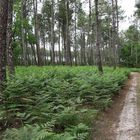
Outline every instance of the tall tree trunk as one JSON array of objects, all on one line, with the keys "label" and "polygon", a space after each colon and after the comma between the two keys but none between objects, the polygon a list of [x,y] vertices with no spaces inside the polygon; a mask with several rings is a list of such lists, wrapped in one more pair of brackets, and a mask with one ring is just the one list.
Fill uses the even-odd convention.
[{"label": "tall tree trunk", "polygon": [[101,74],[103,73],[102,63],[101,56],[100,48],[101,44],[100,39],[100,35],[99,31],[101,31],[100,28],[99,13],[98,7],[99,1],[97,0],[95,0],[95,15],[96,21],[95,19],[96,25],[96,40],[97,54],[97,59],[98,69]]},{"label": "tall tree trunk", "polygon": [[117,48],[117,63],[119,66],[120,62],[120,57],[119,59],[120,53],[120,49],[119,44],[120,46],[119,35],[119,13],[118,4],[118,0],[115,0],[116,10],[116,30],[117,38],[116,42]]},{"label": "tall tree trunk", "polygon": [[68,65],[72,65],[71,51],[70,42],[70,37],[69,24],[69,13],[70,15],[69,10],[69,1],[66,0],[66,4],[65,2],[66,8],[66,64]]},{"label": "tall tree trunk", "polygon": [[74,32],[75,35],[74,36],[74,55],[75,61],[75,65],[77,65],[77,14],[76,9],[77,7],[76,0],[75,1],[75,8],[74,6],[75,18],[74,16],[75,20],[74,22],[75,26],[74,24],[75,28],[74,26],[75,30],[75,34]]},{"label": "tall tree trunk", "polygon": [[25,42],[25,31],[24,27],[25,15],[26,4],[26,0],[22,0],[21,7],[21,44],[22,48],[23,58],[22,57],[23,61],[23,64],[26,66],[28,64],[27,59],[27,50]]},{"label": "tall tree trunk", "polygon": [[63,21],[62,33],[63,31],[63,53],[64,51],[63,55],[64,61],[66,65],[66,61],[67,57],[66,59],[67,54],[66,53],[67,49],[65,48],[67,48],[66,37],[66,25]]},{"label": "tall tree trunk", "polygon": [[12,77],[13,76],[15,72],[14,63],[13,53],[12,40],[13,33],[12,32],[13,17],[13,0],[9,0],[8,7],[8,13],[7,28],[7,60],[9,75],[9,77]]},{"label": "tall tree trunk", "polygon": [[40,47],[39,34],[39,28],[38,17],[37,12],[38,8],[38,4],[37,0],[33,0],[33,4],[34,14],[34,18],[35,22],[34,20],[35,31],[36,41],[36,46],[37,54],[38,64],[39,66],[42,65],[41,55],[40,51]]},{"label": "tall tree trunk", "polygon": [[8,0],[0,0],[0,92],[2,92],[4,88],[4,83],[6,80],[6,35],[7,25],[8,9]]},{"label": "tall tree trunk", "polygon": [[58,41],[59,55],[59,64],[63,63],[62,62],[62,59],[63,55],[61,58],[61,41],[60,43],[61,39],[61,31],[60,22],[59,25],[59,32],[58,30],[59,34],[58,32],[59,36]]},{"label": "tall tree trunk", "polygon": [[118,0],[115,0],[116,13],[116,19],[117,29],[117,33],[119,30],[119,13],[118,4]]},{"label": "tall tree trunk", "polygon": [[[61,46],[61,23],[62,22],[58,21],[58,53],[59,57],[58,55],[59,59],[59,64],[62,64],[63,60],[63,50]],[[60,7],[59,6],[60,2],[61,1],[57,0],[57,10],[59,13],[60,9],[59,10]],[[62,41],[62,45],[63,47],[63,43]],[[62,50],[62,51],[61,52],[61,50]]]},{"label": "tall tree trunk", "polygon": [[81,34],[81,42],[80,40],[81,44],[81,65],[85,65],[86,63],[85,50],[85,33],[83,31]]},{"label": "tall tree trunk", "polygon": [[34,64],[37,65],[38,63],[37,62],[35,49],[33,44],[29,44],[31,45],[31,49],[33,54],[34,60]]},{"label": "tall tree trunk", "polygon": [[54,45],[55,47],[54,40],[54,9],[55,3],[54,5],[54,0],[51,0],[51,20],[52,18],[51,23],[51,48],[52,46],[51,51],[52,49],[51,54],[52,52],[51,57],[51,63],[54,64],[55,64],[55,50]]},{"label": "tall tree trunk", "polygon": [[43,38],[43,42],[44,54],[43,53],[44,57],[44,65],[46,65],[46,56],[47,58],[46,51],[46,41],[45,34],[44,32]]},{"label": "tall tree trunk", "polygon": [[94,64],[93,55],[93,51],[92,53],[93,50],[91,41],[92,39],[91,40],[92,34],[92,24],[91,26],[92,22],[91,24],[92,18],[92,9],[91,0],[89,0],[89,22],[88,20],[89,24],[88,22],[89,26],[88,37],[89,51],[89,64],[92,65]]},{"label": "tall tree trunk", "polygon": [[112,61],[113,59],[112,63],[113,67],[114,65],[114,69],[116,69],[116,26],[115,13],[115,5],[114,0],[112,0],[112,43],[111,41],[112,45],[112,49],[113,53],[112,52],[113,56],[113,57]]}]

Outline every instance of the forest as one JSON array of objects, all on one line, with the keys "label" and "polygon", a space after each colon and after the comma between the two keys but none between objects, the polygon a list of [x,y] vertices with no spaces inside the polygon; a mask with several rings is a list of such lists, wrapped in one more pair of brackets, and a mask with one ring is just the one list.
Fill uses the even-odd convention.
[{"label": "forest", "polygon": [[[126,20],[128,20],[122,7],[119,0],[0,0],[0,140],[103,140],[95,135],[101,131],[96,126],[97,122],[104,112],[105,114],[108,109],[112,107],[115,101],[121,96],[120,92],[126,87],[126,82],[130,80],[136,79],[136,85],[134,85],[134,92],[140,93],[139,85],[140,81],[140,21],[140,1],[136,0],[135,9],[128,28],[123,30],[120,25]],[[117,140],[129,140],[119,138]],[[124,92],[129,92],[129,89]],[[130,85],[130,91],[132,85]],[[115,140],[114,138],[110,140]]]}]

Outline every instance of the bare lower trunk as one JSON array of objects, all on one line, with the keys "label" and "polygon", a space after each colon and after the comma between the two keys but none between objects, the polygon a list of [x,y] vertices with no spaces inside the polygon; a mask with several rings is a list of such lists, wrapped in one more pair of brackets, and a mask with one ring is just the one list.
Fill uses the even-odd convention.
[{"label": "bare lower trunk", "polygon": [[61,32],[60,28],[61,30],[60,26],[60,22],[59,24],[59,38],[58,42],[59,52],[59,63],[60,65],[62,61],[61,57],[62,59],[61,54],[61,41],[60,43],[61,37]]},{"label": "bare lower trunk", "polygon": [[33,54],[34,60],[34,64],[37,65],[37,61],[36,56],[35,49],[33,44],[31,44],[31,49]]},{"label": "bare lower trunk", "polygon": [[44,35],[43,38],[43,42],[44,54],[43,53],[44,57],[44,65],[46,65],[46,40]]},{"label": "bare lower trunk", "polygon": [[85,33],[81,33],[81,65],[85,65],[86,63],[85,50]]}]

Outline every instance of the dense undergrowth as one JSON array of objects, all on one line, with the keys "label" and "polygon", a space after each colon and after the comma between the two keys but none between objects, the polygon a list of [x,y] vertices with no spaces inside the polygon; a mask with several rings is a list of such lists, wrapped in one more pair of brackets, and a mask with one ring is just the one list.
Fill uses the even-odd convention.
[{"label": "dense undergrowth", "polygon": [[3,135],[3,140],[86,140],[90,139],[90,133],[92,130],[92,125],[97,116],[100,111],[105,109],[111,105],[113,96],[118,93],[124,82],[127,78],[130,70],[124,69],[118,69],[114,71],[112,68],[104,68],[104,75],[99,75],[96,69],[92,67],[43,67],[39,68],[35,67],[18,67],[16,70],[16,76],[12,80],[8,80],[7,87],[4,92],[1,96],[0,117],[0,124],[1,130],[6,130]]}]

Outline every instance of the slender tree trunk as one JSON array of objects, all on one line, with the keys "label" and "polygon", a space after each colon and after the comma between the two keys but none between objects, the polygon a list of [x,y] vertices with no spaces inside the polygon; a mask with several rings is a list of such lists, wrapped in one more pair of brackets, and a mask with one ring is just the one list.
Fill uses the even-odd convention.
[{"label": "slender tree trunk", "polygon": [[91,0],[89,0],[89,22],[88,20],[89,24],[88,22],[89,26],[88,37],[89,51],[89,64],[92,65],[94,64],[93,57],[93,51],[92,53],[93,50],[91,41],[92,39],[91,40],[92,34],[92,24],[91,26],[92,22],[91,24],[92,18],[92,9]]},{"label": "slender tree trunk", "polygon": [[99,34],[100,28],[100,24],[99,26],[100,23],[99,18],[99,14],[98,7],[99,1],[97,0],[95,0],[95,13],[96,21],[95,19],[96,25],[96,40],[97,54],[97,59],[98,69],[101,74],[103,73],[102,63],[100,49],[101,44],[100,39],[100,32]]},{"label": "slender tree trunk", "polygon": [[66,8],[66,64],[68,65],[72,65],[71,51],[70,42],[70,37],[69,24],[69,2],[66,0],[66,4],[65,2]]},{"label": "slender tree trunk", "polygon": [[36,56],[35,49],[33,44],[29,44],[31,45],[31,49],[33,54],[34,60],[34,64],[37,65],[37,61]]},{"label": "slender tree trunk", "polygon": [[116,37],[117,35],[116,40],[116,46],[117,44],[116,53],[117,56],[116,61],[116,66],[118,64],[119,65],[120,64],[120,60],[119,55],[120,55],[120,51],[119,44],[120,46],[119,35],[119,15],[118,4],[118,0],[115,0],[116,14]]},{"label": "slender tree trunk", "polygon": [[[136,67],[138,67],[138,50],[139,40],[138,42],[139,38],[139,34],[137,32],[136,41],[136,43],[137,41],[135,50],[136,56]],[[137,18],[136,23],[136,29],[139,30],[139,22]]]},{"label": "slender tree trunk", "polygon": [[6,82],[6,35],[7,25],[8,9],[8,0],[0,0],[0,91],[1,93],[4,89],[4,82]]},{"label": "slender tree trunk", "polygon": [[110,24],[111,22],[111,14],[109,8],[109,6],[107,6],[107,10],[106,8],[108,15],[107,25],[108,31],[108,37],[107,50],[107,61],[109,62],[107,62],[110,67],[112,64],[112,53],[110,53],[110,50],[112,50],[112,44],[111,46],[112,42],[112,29]]},{"label": "slender tree trunk", "polygon": [[34,21],[35,26],[35,30],[36,42],[37,55],[38,63],[39,66],[42,65],[41,55],[40,50],[40,45],[39,41],[40,43],[39,38],[39,29],[38,16],[37,14],[38,6],[37,0],[33,0],[34,16],[35,22]]},{"label": "slender tree trunk", "polygon": [[113,60],[112,63],[114,64],[111,64],[115,67],[113,68],[116,69],[116,27],[115,14],[115,5],[114,0],[112,0],[112,43],[111,41],[112,45],[113,56]]},{"label": "slender tree trunk", "polygon": [[67,36],[66,31],[66,24],[64,22],[63,25],[62,29],[63,35],[63,49],[64,55],[63,53],[64,59],[65,64],[67,64],[66,60],[67,62],[67,45],[66,34]]},{"label": "slender tree trunk", "polygon": [[62,62],[62,60],[61,57],[62,59],[61,54],[61,41],[60,43],[61,39],[61,33],[60,22],[59,24],[59,38],[58,42],[59,54],[59,64],[63,63]]},{"label": "slender tree trunk", "polygon": [[21,44],[22,48],[23,58],[22,57],[23,61],[23,63],[26,67],[27,63],[27,50],[25,42],[25,31],[24,27],[25,15],[26,4],[26,0],[22,0],[21,7]]},{"label": "slender tree trunk", "polygon": [[75,12],[74,10],[75,14],[75,20],[74,22],[75,26],[74,24],[75,28],[74,26],[75,30],[74,41],[74,55],[75,61],[75,65],[77,65],[77,16],[76,12],[77,14],[76,9],[76,0],[75,1],[75,7],[74,8]]},{"label": "slender tree trunk", "polygon": [[44,32],[43,38],[43,42],[44,54],[44,65],[46,65],[46,56],[47,58],[46,53],[46,41],[45,34]]},{"label": "slender tree trunk", "polygon": [[118,0],[115,0],[116,13],[116,21],[117,27],[117,31],[119,31],[119,15],[118,4]]},{"label": "slender tree trunk", "polygon": [[85,50],[85,33],[83,33],[85,32],[81,33],[81,65],[85,65],[86,63]]},{"label": "slender tree trunk", "polygon": [[13,35],[12,30],[13,16],[13,0],[9,0],[8,7],[8,13],[7,28],[7,60],[9,75],[9,77],[12,77],[13,76],[15,72],[14,63],[13,52],[12,41],[12,37]]},{"label": "slender tree trunk", "polygon": [[[62,22],[58,21],[58,53],[59,57],[58,55],[59,59],[59,64],[62,64],[63,58],[63,51],[62,53],[63,50],[61,46],[61,23]],[[58,13],[60,11],[59,6],[60,2],[61,1],[57,0],[57,7]],[[63,42],[62,45],[63,47]],[[62,50],[62,51],[61,52],[61,50]]]},{"label": "slender tree trunk", "polygon": [[52,18],[51,23],[51,48],[52,46],[51,51],[52,49],[51,54],[52,52],[51,56],[51,60],[52,64],[55,64],[55,50],[54,45],[55,47],[54,38],[54,8],[55,4],[54,6],[54,0],[51,0],[52,3],[51,8],[51,20]]}]

